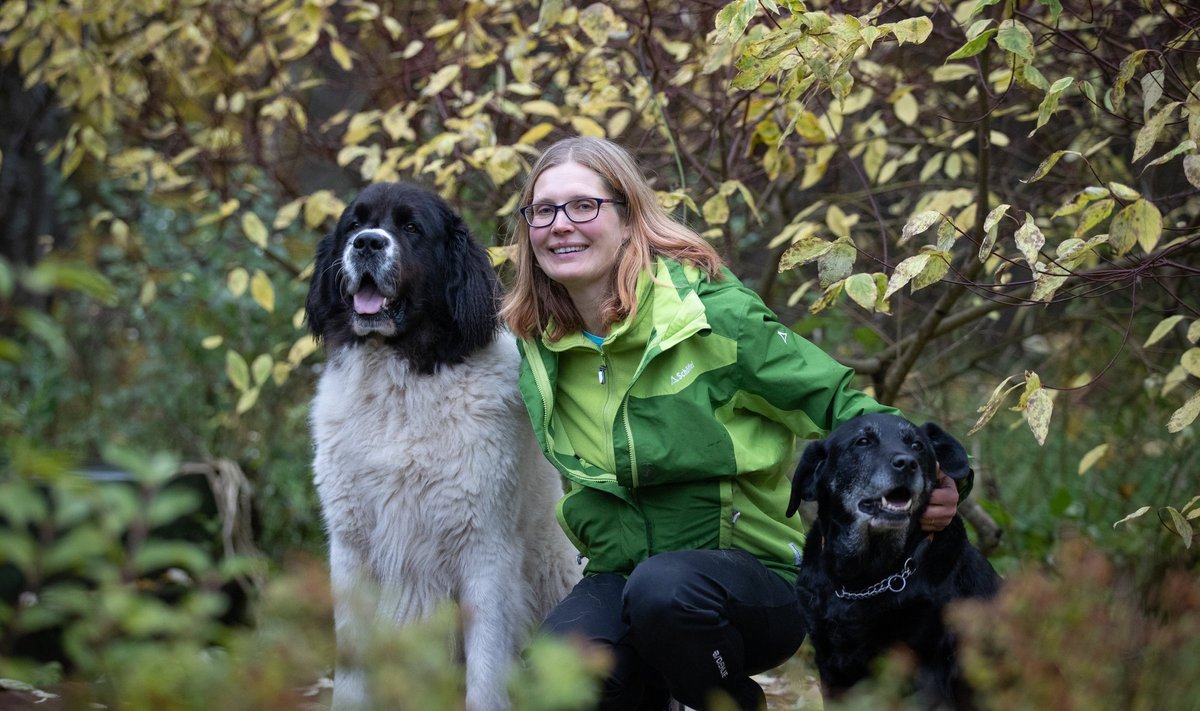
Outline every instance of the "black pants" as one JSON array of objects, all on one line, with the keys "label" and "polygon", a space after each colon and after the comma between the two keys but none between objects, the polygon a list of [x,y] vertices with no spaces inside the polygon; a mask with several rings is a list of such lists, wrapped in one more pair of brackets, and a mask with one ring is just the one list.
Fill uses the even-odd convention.
[{"label": "black pants", "polygon": [[628,579],[615,573],[586,576],[547,617],[542,631],[557,635],[574,635],[611,649],[615,665],[605,682],[599,709],[662,711],[669,695],[695,709],[706,709],[710,692],[721,688],[744,709],[758,709],[766,702],[762,688],[748,676],[771,669],[787,660],[799,648],[805,633],[794,587],[743,550],[694,550],[656,554],[638,565]]}]

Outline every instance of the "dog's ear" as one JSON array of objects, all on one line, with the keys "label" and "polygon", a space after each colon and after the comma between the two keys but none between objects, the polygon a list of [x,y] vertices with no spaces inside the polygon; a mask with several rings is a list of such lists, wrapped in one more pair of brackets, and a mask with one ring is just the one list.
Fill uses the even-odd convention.
[{"label": "dog's ear", "polygon": [[317,247],[314,267],[306,302],[306,318],[311,333],[316,340],[321,340],[325,333],[325,326],[333,305],[339,302],[340,296],[337,281],[340,270],[335,268],[336,254],[335,256],[336,239],[334,234],[328,234],[320,240]]},{"label": "dog's ear", "polygon": [[921,428],[933,446],[938,463],[943,472],[956,481],[966,478],[970,472],[969,460],[966,451],[959,441],[936,424],[932,422],[926,422]]},{"label": "dog's ear", "polygon": [[824,441],[812,441],[805,449],[794,473],[792,481],[791,494],[786,514],[789,518],[797,511],[802,501],[816,501],[818,485],[821,471],[828,456],[828,450]]},{"label": "dog's ear", "polygon": [[464,341],[464,347],[468,352],[488,344],[493,339],[498,323],[499,281],[488,259],[487,252],[474,240],[460,217],[454,215],[449,218],[450,229],[448,258],[450,266],[445,285],[445,297],[452,316],[461,331]]}]

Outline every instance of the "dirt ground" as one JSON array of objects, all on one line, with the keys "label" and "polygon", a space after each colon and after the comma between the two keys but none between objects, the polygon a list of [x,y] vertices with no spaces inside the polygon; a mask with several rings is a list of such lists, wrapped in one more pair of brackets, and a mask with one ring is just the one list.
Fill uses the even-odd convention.
[{"label": "dirt ground", "polygon": [[768,711],[778,711],[819,710],[823,708],[820,693],[819,682],[811,658],[807,658],[803,648],[800,653],[777,669],[754,677],[764,689],[768,703]]}]

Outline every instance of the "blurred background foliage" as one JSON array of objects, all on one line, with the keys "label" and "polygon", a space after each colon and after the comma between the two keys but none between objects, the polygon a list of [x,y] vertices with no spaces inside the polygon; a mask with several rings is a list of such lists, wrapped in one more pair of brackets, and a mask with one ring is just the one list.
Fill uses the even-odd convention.
[{"label": "blurred background foliage", "polygon": [[[1200,72],[1193,46],[1200,14],[1190,3],[1147,1],[996,0],[871,2],[467,0],[457,3],[302,0],[1,0],[0,5],[0,397],[0,592],[0,657],[13,658],[40,624],[82,641],[124,621],[89,617],[109,599],[122,610],[155,609],[151,620],[104,639],[235,649],[227,625],[257,627],[272,588],[313,573],[288,567],[289,555],[323,553],[321,524],[310,480],[307,405],[322,357],[304,330],[302,307],[314,247],[355,191],[374,180],[413,180],[437,190],[461,211],[502,270],[520,182],[540,148],[574,134],[611,136],[643,160],[664,203],[713,241],[737,273],[795,328],[859,371],[863,388],[960,434],[975,457],[978,486],[964,510],[1000,570],[1057,569],[1062,541],[1087,538],[1129,579],[1132,593],[1111,603],[1142,605],[1171,570],[1196,571],[1197,414],[1200,410],[1200,189]],[[66,666],[46,674],[98,678],[108,654],[75,640]],[[210,483],[179,495],[163,473],[172,462],[179,479]],[[171,541],[161,559],[144,553],[144,538]],[[99,471],[124,471],[122,483],[96,481]]]}]

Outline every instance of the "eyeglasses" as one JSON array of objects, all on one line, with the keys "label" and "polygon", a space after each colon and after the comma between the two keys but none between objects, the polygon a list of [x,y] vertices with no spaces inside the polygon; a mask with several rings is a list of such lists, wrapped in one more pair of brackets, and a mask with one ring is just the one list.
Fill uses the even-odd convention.
[{"label": "eyeglasses", "polygon": [[545,203],[531,204],[519,210],[530,227],[546,227],[552,224],[561,209],[570,221],[577,224],[593,221],[598,216],[601,205],[608,203],[622,205],[626,203],[622,200],[588,197],[580,197],[558,205]]}]

